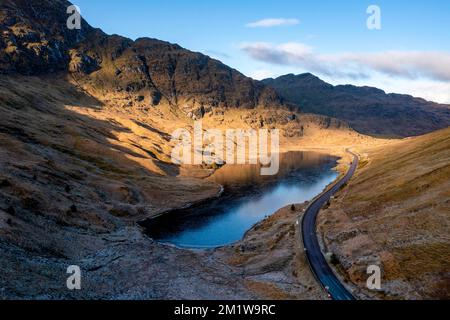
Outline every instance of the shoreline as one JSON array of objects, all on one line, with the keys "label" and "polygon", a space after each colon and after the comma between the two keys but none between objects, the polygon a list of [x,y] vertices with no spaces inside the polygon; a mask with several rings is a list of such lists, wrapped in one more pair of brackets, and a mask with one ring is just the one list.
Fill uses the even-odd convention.
[{"label": "shoreline", "polygon": [[[59,283],[60,276],[65,274],[67,260],[62,258],[53,258],[47,261],[38,256],[22,250],[16,253],[6,246],[4,260],[4,279],[0,278],[0,284],[9,290],[17,290],[4,298],[37,299],[47,292],[46,298],[71,299],[112,299],[116,298],[137,299],[284,299],[326,299],[314,279],[305,263],[303,252],[299,252],[297,237],[292,228],[297,229],[294,223],[300,212],[291,212],[288,206],[272,213],[269,217],[252,226],[240,241],[220,248],[197,250],[192,250],[160,244],[145,235],[138,223],[126,223],[118,228],[107,233],[85,232],[73,229],[54,229],[59,231],[53,236],[60,241],[70,255],[70,263],[77,265],[84,271],[83,282],[86,289],[76,293],[67,291],[64,282]],[[35,269],[41,278],[40,286],[22,287],[21,283],[31,283],[36,274],[25,273],[20,277],[14,277],[18,270],[27,266],[35,266],[39,264]],[[126,285],[115,286],[125,281]],[[135,272],[122,273],[131,269]],[[16,258],[21,256],[19,265]],[[296,205],[297,209],[301,210],[301,206]]]},{"label": "shoreline", "polygon": [[[170,246],[182,250],[203,251],[214,250],[231,246],[242,241],[251,230],[267,218],[270,217],[283,208],[284,207],[279,208],[261,220],[255,223],[247,229],[240,239],[231,243],[218,246],[193,247],[177,245],[169,242],[161,242],[152,238],[145,233],[145,224],[149,223],[153,220],[176,211],[188,209],[201,204],[210,200],[219,198],[224,193],[224,186],[219,184],[221,190],[214,196],[205,198],[205,199],[190,203],[178,208],[169,209],[158,214],[147,218],[142,219],[136,222],[143,233],[150,239],[164,246]],[[342,155],[346,154],[345,150],[341,152],[324,148],[303,148],[298,150],[294,149],[283,150],[280,154],[283,154],[291,152],[313,152],[322,153],[331,156],[337,157],[335,166],[330,169],[337,172],[338,176],[325,187],[320,193],[305,203],[310,203],[338,182],[342,178],[341,165],[349,166]],[[216,171],[220,170],[220,168],[213,171],[209,176],[202,178],[204,180],[213,175]],[[293,204],[288,204],[289,206]]]}]

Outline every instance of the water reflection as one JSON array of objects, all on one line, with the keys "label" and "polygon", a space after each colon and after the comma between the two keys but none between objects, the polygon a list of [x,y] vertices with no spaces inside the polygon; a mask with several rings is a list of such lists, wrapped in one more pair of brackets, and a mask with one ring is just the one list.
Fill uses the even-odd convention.
[{"label": "water reflection", "polygon": [[260,176],[260,165],[240,165],[224,166],[209,178],[224,186],[224,194],[219,198],[210,200],[190,208],[181,210],[175,210],[161,217],[145,222],[146,232],[149,236],[157,240],[174,244],[179,246],[195,248],[204,247],[215,247],[238,241],[250,227],[278,209],[292,203],[300,203],[311,199],[318,194],[331,182],[337,177],[337,173],[331,169],[336,165],[337,158],[314,152],[291,152],[280,155],[280,172],[274,176]]}]

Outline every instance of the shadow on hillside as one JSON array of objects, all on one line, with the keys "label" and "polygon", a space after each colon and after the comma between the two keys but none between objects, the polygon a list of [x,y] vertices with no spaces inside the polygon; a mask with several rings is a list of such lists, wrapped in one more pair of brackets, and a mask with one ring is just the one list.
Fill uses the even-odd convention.
[{"label": "shadow on hillside", "polygon": [[[26,145],[26,148],[36,155],[46,159],[58,158],[58,152],[64,158],[69,158],[75,162],[94,167],[106,174],[127,175],[142,175],[159,176],[128,156],[144,159],[152,158],[154,163],[167,176],[178,176],[179,168],[173,164],[160,162],[154,153],[135,143],[129,143],[146,153],[148,157],[142,155],[123,145],[114,144],[110,141],[118,141],[117,134],[122,132],[131,133],[132,131],[114,121],[101,120],[70,110],[65,106],[72,106],[80,108],[88,108],[94,111],[101,110],[104,106],[100,101],[89,95],[62,78],[4,77],[0,80],[0,108],[2,115],[0,119],[0,133],[11,139],[15,139]],[[145,124],[137,123],[146,129],[161,135],[163,139],[167,141],[167,134]]]}]

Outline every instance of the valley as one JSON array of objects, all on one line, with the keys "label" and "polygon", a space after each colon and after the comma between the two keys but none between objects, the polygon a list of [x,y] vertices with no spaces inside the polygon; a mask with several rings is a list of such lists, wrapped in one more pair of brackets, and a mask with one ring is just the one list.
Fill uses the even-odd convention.
[{"label": "valley", "polygon": [[[351,148],[360,158],[355,174],[319,212],[317,230],[322,252],[337,275],[358,299],[449,299],[449,233],[450,106],[402,95],[388,94],[377,88],[329,85],[310,73],[257,81],[206,55],[185,49],[178,45],[151,38],[132,39],[106,33],[82,20],[80,30],[66,28],[66,9],[71,3],[64,0],[4,0],[0,5],[0,299],[130,299],[329,299],[309,268],[298,223],[311,199],[336,178],[345,174],[354,160],[346,150]],[[313,177],[331,174],[310,192],[303,189],[287,200],[280,196],[252,212],[257,216],[220,246],[219,242],[209,249],[182,249],[172,244],[162,244],[149,236],[139,222],[163,215],[172,223],[170,213],[217,200],[222,194],[226,178],[233,177],[233,165],[193,164],[173,164],[172,152],[176,144],[171,135],[177,128],[193,133],[197,121],[202,122],[202,130],[253,129],[280,130],[280,153],[300,152],[336,159]],[[366,268],[369,263],[383,266],[383,290],[373,292],[366,288]],[[78,264],[82,272],[82,290],[67,290],[67,268]],[[236,183],[251,190],[245,182],[253,171],[236,171]],[[251,181],[252,193],[262,192],[256,182]],[[212,233],[223,227],[219,221]]]},{"label": "valley", "polygon": [[[220,191],[220,185],[204,179],[211,174],[211,169],[174,166],[170,161],[169,133],[177,121],[181,126],[187,120],[183,114],[169,111],[170,106],[153,109],[149,112],[116,109],[101,102],[64,79],[14,76],[2,78],[1,110],[7,117],[1,118],[1,202],[1,241],[3,255],[1,283],[3,298],[50,298],[173,299],[238,298],[247,299],[288,297],[293,298],[309,298],[321,296],[320,291],[308,276],[299,278],[294,274],[308,275],[308,269],[299,255],[292,256],[292,250],[297,251],[296,236],[287,243],[278,239],[269,246],[274,248],[274,254],[267,256],[267,244],[261,244],[259,254],[249,251],[254,258],[248,263],[274,265],[257,272],[260,276],[245,272],[246,264],[234,266],[235,248],[240,248],[240,243],[217,251],[194,252],[161,245],[146,237],[137,225],[137,221],[216,196]],[[331,153],[339,154],[337,143],[340,136],[343,143],[372,140],[338,124],[334,128],[320,117],[299,114],[295,121],[303,124],[303,136],[282,135],[282,150],[316,150],[318,141],[324,141],[322,152],[326,152],[326,142],[335,149]],[[221,115],[207,114],[203,121],[205,127],[232,123],[238,128],[250,126],[247,119],[251,119],[256,111],[252,110],[228,110]],[[65,268],[71,264],[80,265],[83,275],[83,289],[78,292],[68,291],[65,287]],[[276,125],[289,133],[297,127],[286,120],[291,111],[262,109],[260,117],[275,124],[277,120],[285,124]],[[291,234],[289,222],[271,224],[275,219],[262,222],[270,232]],[[279,288],[278,279],[282,274],[286,283],[293,282],[283,290]],[[292,226],[298,213],[291,211],[286,219],[292,219]],[[280,253],[286,262],[279,265]],[[270,235],[262,241],[273,241]],[[268,275],[282,273],[273,279]],[[167,114],[172,119],[166,122]]]}]

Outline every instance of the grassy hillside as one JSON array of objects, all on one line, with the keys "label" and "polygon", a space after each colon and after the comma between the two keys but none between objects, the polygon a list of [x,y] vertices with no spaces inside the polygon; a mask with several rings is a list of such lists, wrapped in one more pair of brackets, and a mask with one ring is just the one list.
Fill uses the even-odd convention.
[{"label": "grassy hillside", "polygon": [[328,249],[336,253],[340,261],[340,267],[351,280],[359,284],[361,288],[365,287],[366,269],[368,264],[381,264],[383,271],[383,292],[378,296],[416,298],[450,298],[450,272],[448,267],[450,259],[450,162],[450,128],[443,130],[420,137],[407,139],[385,146],[359,150],[362,154],[362,161],[356,176],[330,207],[321,214],[321,227]]}]

